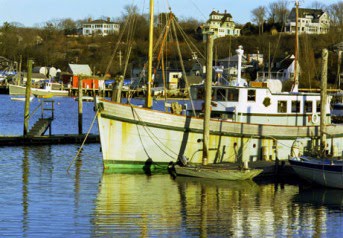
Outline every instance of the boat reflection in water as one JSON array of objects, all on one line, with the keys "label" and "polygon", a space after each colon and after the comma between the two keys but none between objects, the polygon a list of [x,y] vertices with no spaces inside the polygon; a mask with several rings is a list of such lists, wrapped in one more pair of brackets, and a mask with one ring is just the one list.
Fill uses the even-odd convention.
[{"label": "boat reflection in water", "polygon": [[[207,236],[222,237],[226,236],[245,237],[282,236],[297,234],[299,228],[294,221],[294,216],[306,216],[306,214],[296,213],[292,204],[292,199],[298,192],[298,186],[290,185],[279,185],[269,184],[259,185],[252,181],[222,181],[183,177],[178,177],[174,180],[168,175],[153,175],[155,176],[104,173],[99,188],[93,221],[94,227],[93,236],[135,236],[146,237],[167,235],[173,237]],[[306,234],[313,234],[311,230]]]},{"label": "boat reflection in water", "polygon": [[306,189],[300,190],[300,192],[294,197],[293,201],[300,204],[304,204],[317,206],[321,206],[325,207],[329,209],[336,209],[343,210],[343,190],[341,189],[319,188],[312,188],[310,189]]}]

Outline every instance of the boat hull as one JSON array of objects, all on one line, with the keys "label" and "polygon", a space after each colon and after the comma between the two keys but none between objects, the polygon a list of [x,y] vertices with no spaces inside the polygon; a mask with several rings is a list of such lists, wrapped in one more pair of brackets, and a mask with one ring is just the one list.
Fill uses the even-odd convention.
[{"label": "boat hull", "polygon": [[[119,104],[97,98],[98,118],[98,123],[105,169],[114,169],[134,168],[141,169],[149,165],[153,168],[166,167],[171,162],[175,162],[181,156],[186,156],[193,164],[202,164],[202,156],[203,119],[181,115],[177,115],[155,110],[147,109],[127,104]],[[288,126],[253,124],[212,119],[210,123],[209,152],[208,163],[229,162],[240,162],[260,160],[287,160],[294,140],[299,138],[303,139],[305,145],[310,144],[311,139],[319,137],[319,126]],[[343,139],[343,126],[327,126],[327,133],[333,137],[328,143],[337,147],[337,151],[342,151]]]},{"label": "boat hull", "polygon": [[203,167],[189,166],[183,166],[175,165],[174,167],[177,175],[184,176],[203,178],[213,179],[228,180],[247,180],[252,179],[262,173],[263,169],[237,169],[223,168],[211,166],[206,167],[202,166]]},{"label": "boat hull", "polygon": [[[35,96],[41,97],[48,96],[68,96],[69,94],[69,92],[65,90],[49,90],[45,89],[31,88],[31,93]],[[9,84],[9,94],[12,95],[25,95],[26,91],[26,87],[21,86],[17,85],[13,85]]]},{"label": "boat hull", "polygon": [[293,158],[289,160],[292,167],[297,174],[304,179],[317,184],[327,187],[343,189],[343,161],[332,162],[332,161],[325,160],[303,159]]}]

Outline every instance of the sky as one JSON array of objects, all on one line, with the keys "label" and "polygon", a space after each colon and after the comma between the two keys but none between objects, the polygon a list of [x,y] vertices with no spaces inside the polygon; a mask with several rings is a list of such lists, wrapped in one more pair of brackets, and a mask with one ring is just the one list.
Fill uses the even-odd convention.
[{"label": "sky", "polygon": [[[14,23],[12,22],[20,23],[27,27],[38,26],[43,26],[47,21],[69,18],[76,20],[91,18],[96,19],[109,16],[112,20],[121,17],[125,12],[125,6],[132,5],[136,5],[141,13],[148,13],[149,5],[150,0],[0,0],[0,27],[5,22]],[[212,10],[218,10],[223,13],[225,10],[232,15],[234,22],[243,24],[252,20],[251,11],[260,6],[267,6],[271,3],[280,0],[155,0],[155,13],[167,12],[169,7],[179,19],[183,19],[194,18],[202,22],[206,21],[209,15]],[[300,0],[300,7],[309,7],[314,0]],[[343,0],[315,0],[326,5],[337,3]],[[294,4],[295,0],[289,0],[289,10]]]}]

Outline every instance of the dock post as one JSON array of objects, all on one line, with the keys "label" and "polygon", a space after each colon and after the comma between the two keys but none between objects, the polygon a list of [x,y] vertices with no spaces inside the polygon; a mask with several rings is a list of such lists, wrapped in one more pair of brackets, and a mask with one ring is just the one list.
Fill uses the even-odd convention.
[{"label": "dock post", "polygon": [[82,129],[82,123],[83,111],[82,98],[83,94],[82,89],[82,80],[81,76],[79,76],[78,83],[78,132],[81,136],[83,130]]},{"label": "dock post", "polygon": [[32,68],[33,60],[28,60],[28,63],[27,68],[28,66],[27,75],[26,87],[25,98],[24,117],[24,126],[23,135],[26,136],[29,130],[29,122],[30,104],[31,88],[32,78],[31,80],[32,74]]}]

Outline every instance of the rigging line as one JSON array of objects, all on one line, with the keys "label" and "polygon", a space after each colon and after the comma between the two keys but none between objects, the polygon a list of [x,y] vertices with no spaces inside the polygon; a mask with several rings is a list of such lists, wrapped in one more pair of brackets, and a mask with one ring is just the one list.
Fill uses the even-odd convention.
[{"label": "rigging line", "polygon": [[206,22],[207,18],[204,14],[203,14],[198,6],[198,5],[200,5],[193,2],[195,1],[191,0],[191,3],[196,7],[194,8],[198,8],[197,9],[202,16],[204,21],[205,20]]},{"label": "rigging line", "polygon": [[[279,34],[278,41],[277,42],[273,56],[273,58],[271,63],[273,66],[274,62],[276,55],[277,50],[279,46],[281,39],[281,35],[283,34]],[[282,33],[285,26],[284,23],[281,28],[281,31]],[[270,75],[269,76],[270,78]]]},{"label": "rigging line", "polygon": [[162,143],[156,135],[151,131],[149,127],[146,126],[146,125],[141,119],[137,112],[135,110],[136,116],[137,114],[138,119],[143,125],[143,127],[149,136],[152,140],[157,146],[160,150],[173,159],[174,159],[174,157],[170,155],[160,146],[159,145],[155,140],[156,140],[161,144],[168,150],[174,154],[176,157],[177,155],[177,153],[176,153],[168,147],[163,144],[165,143]]},{"label": "rigging line", "polygon": [[80,147],[76,155],[69,165],[68,169],[67,167],[67,172],[69,172],[69,170],[72,165],[81,152],[90,132],[93,127],[95,121],[99,113],[99,111],[98,109],[94,117],[90,127]]},{"label": "rigging line", "polygon": [[[174,157],[167,153],[165,149],[162,148],[159,144],[161,144],[168,150],[174,154],[176,156],[178,156],[177,153],[176,153],[168,147],[163,144],[155,134],[151,131],[149,127],[147,129],[147,127],[146,123],[142,121],[140,117],[132,105],[131,103],[130,105],[131,107],[133,112],[136,114],[135,119],[137,115],[138,121],[140,121],[141,122],[144,129],[157,147],[168,156],[173,159],[175,159]],[[158,144],[158,142],[157,144],[155,140],[156,140],[160,143]]]},{"label": "rigging line", "polygon": [[126,21],[124,25],[124,29],[120,32],[117,43],[116,42],[115,48],[116,49],[114,49],[109,62],[106,69],[105,74],[105,75],[110,72],[109,71],[115,56],[119,47],[119,45],[124,34],[126,28],[128,24],[128,21]]},{"label": "rigging line", "polygon": [[[180,24],[176,21],[175,22],[177,27],[184,38],[189,48],[192,49],[191,45],[192,47],[193,45],[193,49],[204,59],[205,59],[205,57],[201,52],[196,46],[192,40],[190,39],[182,28]],[[189,44],[190,41],[191,47]]]},{"label": "rigging line", "polygon": [[[181,52],[178,40],[177,35],[175,24],[175,18],[172,22],[172,33],[174,33],[174,36],[176,40],[177,49],[181,66],[182,68],[182,73],[183,73],[186,84],[186,87],[189,92],[190,92],[190,86],[184,66]],[[191,95],[191,93],[188,93],[191,103],[194,116],[196,115],[195,113],[195,109],[193,101]]]},{"label": "rigging line", "polygon": [[[144,151],[146,153],[147,157],[151,159],[151,158],[144,145],[141,135],[138,124],[137,123],[136,127],[140,141]],[[133,116],[135,120],[136,120],[136,119],[133,106],[131,105],[133,104],[130,104]]]}]

